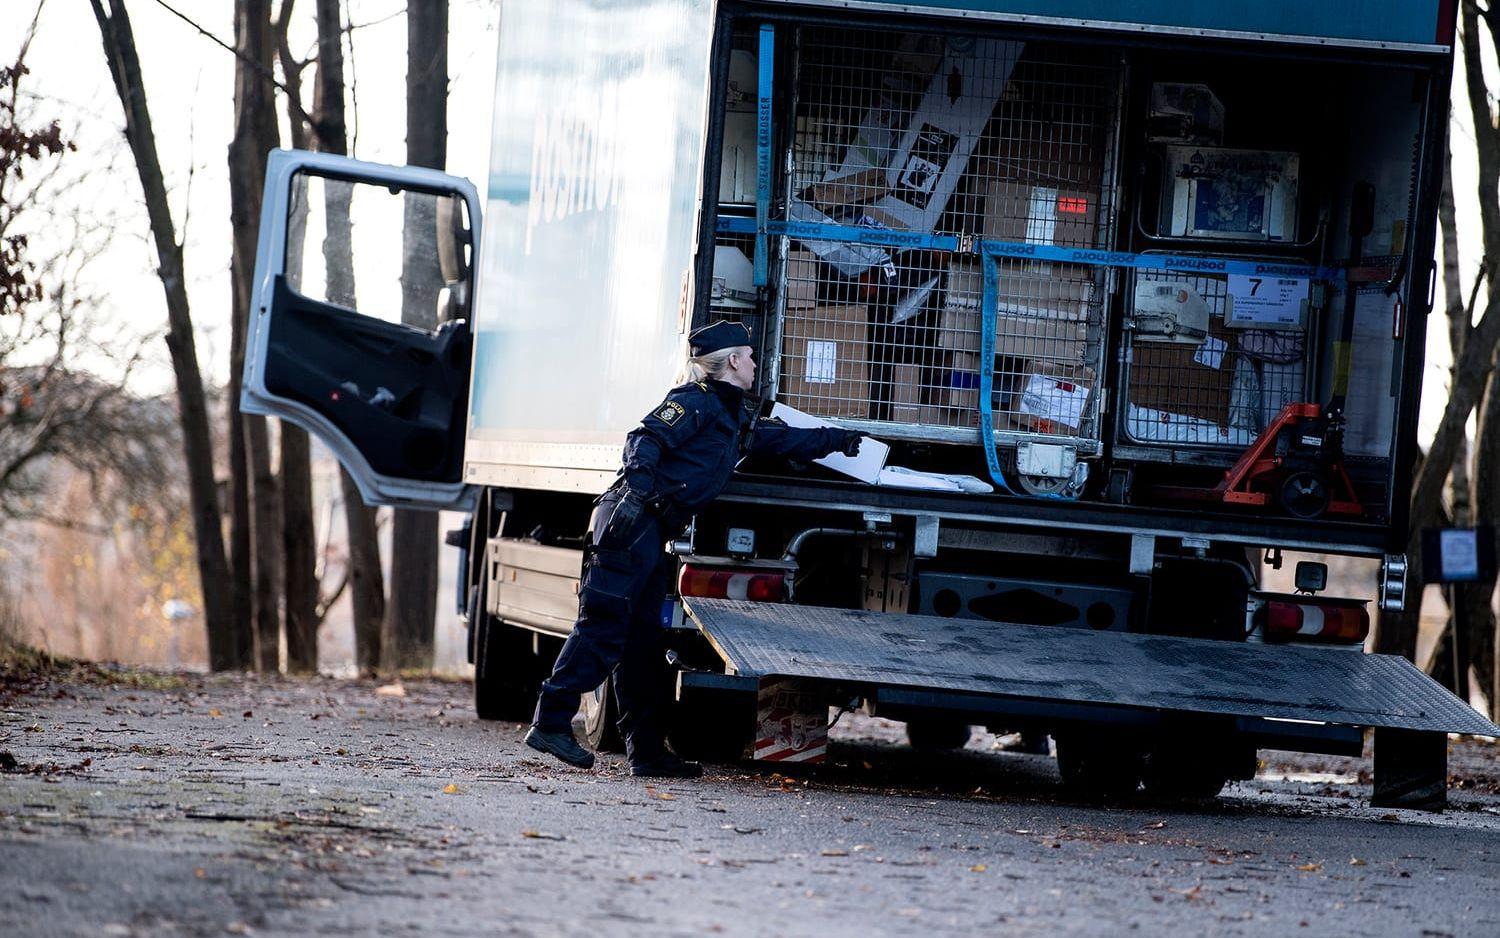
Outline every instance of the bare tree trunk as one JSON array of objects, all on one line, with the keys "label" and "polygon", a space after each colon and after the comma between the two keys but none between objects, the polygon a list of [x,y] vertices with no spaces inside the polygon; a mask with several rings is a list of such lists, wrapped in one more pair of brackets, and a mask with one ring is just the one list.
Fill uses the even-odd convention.
[{"label": "bare tree trunk", "polygon": [[[433,659],[439,542],[436,512],[396,509],[393,522],[390,601],[387,607],[382,644],[387,668],[431,668]],[[447,0],[408,5],[407,164],[442,169],[446,161],[447,49]],[[431,248],[436,220],[430,196],[408,197],[405,203],[402,322],[430,330],[437,328],[436,300],[444,279]]]},{"label": "bare tree trunk", "polygon": [[235,656],[240,643],[235,628],[228,568],[217,506],[213,452],[204,387],[197,359],[181,247],[177,241],[145,94],[133,33],[123,0],[90,0],[102,37],[105,56],[124,111],[126,134],[142,184],[168,310],[167,342],[177,388],[209,654],[210,667],[219,671],[244,665]]},{"label": "bare tree trunk", "polygon": [[[381,661],[380,636],[385,604],[375,510],[365,505],[351,477],[341,468],[340,477],[349,543],[350,578],[357,662],[362,671],[373,671]],[[347,151],[340,0],[316,0],[318,48],[315,107],[318,150],[344,155]],[[328,234],[324,244],[329,300],[353,307],[352,254],[349,224],[349,188],[331,184],[327,189]]]},{"label": "bare tree trunk", "polygon": [[[1461,285],[1456,210],[1452,185],[1452,157],[1451,140],[1446,144],[1438,211],[1442,250],[1444,295],[1452,360],[1448,377],[1450,389],[1457,378],[1455,369],[1470,330],[1469,307],[1465,304]],[[1448,610],[1448,619],[1423,669],[1446,687],[1457,690],[1452,665],[1452,639],[1455,629],[1466,628],[1469,621],[1461,587],[1443,589],[1442,596]],[[1443,525],[1465,526],[1470,522],[1470,505],[1468,458],[1468,440],[1463,439],[1455,458],[1448,487],[1449,509]],[[1430,523],[1413,524],[1413,534],[1419,536],[1422,528],[1438,526],[1437,518]],[[1417,605],[1420,612],[1421,592],[1426,584],[1417,580]],[[1422,567],[1420,561],[1414,567],[1419,578]],[[1413,625],[1414,635],[1419,626],[1418,622]]]},{"label": "bare tree trunk", "polygon": [[[1470,494],[1473,508],[1473,523],[1482,529],[1489,528],[1493,533],[1497,512],[1497,488],[1500,484],[1500,376],[1492,372],[1478,413]],[[1496,618],[1493,603],[1497,580],[1493,575],[1478,582],[1464,585],[1459,591],[1460,604],[1464,613],[1460,620],[1465,622],[1469,656],[1479,685],[1488,697],[1492,717],[1500,716],[1500,702],[1496,698]]]},{"label": "bare tree trunk", "polygon": [[[229,383],[228,420],[229,427],[228,454],[230,480],[229,489],[229,555],[231,598],[235,637],[243,641],[244,647],[235,649],[235,657],[243,667],[250,667],[254,659],[254,633],[252,629],[251,556],[252,548],[249,477],[245,446],[244,417],[239,408],[246,327],[242,309],[236,299],[233,303],[231,327],[231,370]],[[231,279],[236,282],[240,275],[231,262]],[[231,289],[238,294],[238,283]]]},{"label": "bare tree trunk", "polygon": [[[235,0],[235,129],[228,156],[233,236],[233,335],[231,369],[231,414],[237,415],[246,330],[252,298],[252,281],[268,150],[280,143],[274,112],[274,87],[269,79],[273,63],[269,0]],[[242,475],[248,467],[250,476],[251,542],[253,546],[253,609],[255,628],[256,663],[259,670],[273,672],[279,669],[280,624],[278,591],[279,541],[277,530],[277,485],[271,470],[267,422],[262,416],[245,416],[241,422],[242,441],[241,456],[245,463],[234,468]]]},{"label": "bare tree trunk", "polygon": [[[1493,488],[1497,481],[1495,456],[1500,448],[1500,435],[1495,424],[1500,421],[1500,389],[1492,373],[1480,404],[1473,453],[1473,471],[1469,470],[1470,448],[1468,439],[1461,442],[1450,479],[1452,525],[1459,527],[1494,524]],[[1452,636],[1460,628],[1467,639],[1471,662],[1482,686],[1488,688],[1491,680],[1495,634],[1495,615],[1491,603],[1495,587],[1494,578],[1475,583],[1456,585],[1445,597],[1450,606],[1449,623],[1424,666],[1426,672],[1448,688],[1458,689],[1454,666]],[[1469,337],[1471,308],[1465,304],[1460,278],[1456,216],[1451,183],[1451,144],[1444,168],[1443,189],[1439,204],[1439,219],[1443,245],[1443,276],[1450,343],[1456,363]],[[1458,378],[1450,368],[1450,383]]]},{"label": "bare tree trunk", "polygon": [[[321,620],[318,614],[319,585],[316,569],[317,534],[313,513],[310,439],[305,431],[287,422],[279,420],[281,501],[281,538],[283,555],[285,623],[288,670],[296,672],[311,672],[317,669],[317,634]],[[273,25],[273,35],[288,94],[300,97],[303,64],[292,56],[287,36],[295,0],[282,0]],[[289,96],[286,105],[292,146],[303,150],[311,146],[301,101]],[[287,258],[301,260],[304,251],[305,217],[288,219]]]}]

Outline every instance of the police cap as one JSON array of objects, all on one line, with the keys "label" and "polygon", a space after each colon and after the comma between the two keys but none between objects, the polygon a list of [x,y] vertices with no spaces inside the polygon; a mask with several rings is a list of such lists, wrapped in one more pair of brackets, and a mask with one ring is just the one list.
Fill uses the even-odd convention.
[{"label": "police cap", "polygon": [[696,357],[725,349],[750,345],[750,334],[748,328],[742,324],[721,319],[711,324],[699,328],[690,333],[689,342],[692,355]]}]

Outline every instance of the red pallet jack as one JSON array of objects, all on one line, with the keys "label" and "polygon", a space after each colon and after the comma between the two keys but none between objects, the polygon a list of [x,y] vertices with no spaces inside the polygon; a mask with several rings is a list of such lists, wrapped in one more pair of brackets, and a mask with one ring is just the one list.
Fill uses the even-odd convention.
[{"label": "red pallet jack", "polygon": [[1288,403],[1215,487],[1157,486],[1152,491],[1163,497],[1185,500],[1219,502],[1250,507],[1265,507],[1274,501],[1293,517],[1311,519],[1326,514],[1360,516],[1364,511],[1343,464],[1340,423],[1324,417],[1324,407],[1315,403]]},{"label": "red pallet jack", "polygon": [[[1343,464],[1344,410],[1348,387],[1356,292],[1351,282],[1344,292],[1345,304],[1341,333],[1334,346],[1335,372],[1332,398],[1326,410],[1317,403],[1289,403],[1227,472],[1223,480],[1211,489],[1171,486],[1156,486],[1154,491],[1164,497],[1258,507],[1269,505],[1274,498],[1289,515],[1308,520],[1328,514],[1359,517],[1365,513]],[[1357,268],[1362,259],[1362,245],[1373,224],[1374,189],[1362,181],[1355,186],[1350,205],[1350,268]]]}]

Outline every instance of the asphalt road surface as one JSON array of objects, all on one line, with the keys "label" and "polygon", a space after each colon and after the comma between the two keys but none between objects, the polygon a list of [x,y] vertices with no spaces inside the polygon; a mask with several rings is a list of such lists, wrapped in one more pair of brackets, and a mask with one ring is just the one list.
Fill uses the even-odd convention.
[{"label": "asphalt road surface", "polygon": [[702,781],[647,784],[629,777],[618,757],[605,757],[594,773],[575,772],[542,760],[521,745],[523,726],[475,720],[464,684],[410,681],[398,697],[370,683],[126,674],[103,680],[79,675],[0,687],[0,935],[400,934],[639,935],[874,935],[896,933],[1027,935],[1500,935],[1500,746],[1471,740],[1452,744],[1453,808],[1438,816],[1369,808],[1368,760],[1270,755],[1261,775],[1208,805],[1080,803],[1059,792],[1053,759],[1000,752],[993,737],[976,732],[965,750],[933,755],[905,747],[899,725],[848,717],[836,728],[833,765],[793,777],[752,766],[713,766]]}]

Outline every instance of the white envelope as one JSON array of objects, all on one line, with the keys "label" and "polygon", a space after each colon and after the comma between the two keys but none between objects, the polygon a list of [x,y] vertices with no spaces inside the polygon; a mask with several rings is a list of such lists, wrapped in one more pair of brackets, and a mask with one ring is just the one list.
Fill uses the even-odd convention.
[{"label": "white envelope", "polygon": [[[813,460],[818,464],[869,484],[877,484],[890,451],[887,444],[866,436],[862,442],[858,457],[849,457],[839,453]],[[781,420],[792,427],[833,427],[837,424],[778,403],[773,406],[770,416]]]}]

